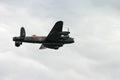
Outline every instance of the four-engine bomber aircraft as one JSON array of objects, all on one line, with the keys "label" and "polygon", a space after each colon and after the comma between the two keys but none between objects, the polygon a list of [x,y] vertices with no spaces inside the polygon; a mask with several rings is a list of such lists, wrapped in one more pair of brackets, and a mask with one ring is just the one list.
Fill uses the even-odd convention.
[{"label": "four-engine bomber aircraft", "polygon": [[57,21],[59,22],[56,22],[54,26],[50,32],[47,37],[40,36],[36,36],[34,35],[30,37],[31,36],[27,36],[26,38],[26,35],[24,27],[21,27],[20,34],[20,36],[18,37],[13,37],[13,41],[15,41],[15,46],[18,47],[23,44],[22,43],[22,42],[33,43],[41,43],[42,44],[40,48],[41,49],[47,48],[54,49],[59,49],[59,47],[61,47],[65,44],[74,43],[74,39],[70,37],[69,36],[70,32],[68,31],[62,31],[63,26],[63,22],[61,21]]}]

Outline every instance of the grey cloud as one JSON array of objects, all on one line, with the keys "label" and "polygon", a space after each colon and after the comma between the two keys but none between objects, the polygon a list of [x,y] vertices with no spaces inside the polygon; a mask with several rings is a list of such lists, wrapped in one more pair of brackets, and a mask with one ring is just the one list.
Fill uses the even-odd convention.
[{"label": "grey cloud", "polygon": [[19,80],[23,79],[24,80],[28,79],[31,80],[35,79],[37,80],[42,79],[47,80],[51,78],[49,77],[48,79],[48,75],[49,73],[50,75],[51,71],[49,71],[47,67],[43,64],[34,60],[27,58],[21,57],[17,55],[15,54],[17,53],[10,52],[6,52],[4,53],[0,53],[0,66],[1,64],[0,69],[1,69],[0,72],[0,78],[3,80],[11,80],[9,79],[15,80]]},{"label": "grey cloud", "polygon": [[[120,79],[119,74],[120,74],[119,69],[120,54],[119,45],[119,39],[120,35],[119,30],[120,30],[119,25],[119,11],[116,7],[112,8],[104,6],[97,6],[101,4],[113,6],[117,5],[119,2],[112,4],[112,0],[108,1],[99,1],[89,0],[85,1],[77,0],[66,1],[60,0],[47,0],[41,1],[43,0],[20,1],[16,1],[12,0],[10,1],[4,0],[6,1],[1,1],[0,10],[0,36],[1,41],[0,46],[0,56],[1,54],[0,63],[1,67],[0,68],[0,76],[1,80],[9,79],[16,80],[19,78],[23,80],[25,79],[35,80],[33,79],[40,80],[38,79],[47,80],[81,80],[79,79],[86,80],[118,80]],[[11,38],[14,36],[19,35],[19,30],[21,26],[25,26],[28,35],[36,34],[39,35],[47,35],[49,31],[57,20],[64,20],[64,28],[70,27],[71,35],[75,37],[75,43],[70,45],[66,45],[57,51],[47,49],[45,50],[37,50],[41,45],[28,44],[24,44],[19,48],[15,48]]]},{"label": "grey cloud", "polygon": [[119,61],[110,61],[112,62],[102,63],[98,65],[99,66],[94,67],[94,71],[100,75],[105,76],[107,76],[105,77],[109,79],[110,80],[114,80],[112,79],[119,80],[120,77],[119,76],[120,70],[119,69],[120,65],[119,64],[118,65]]},{"label": "grey cloud", "polygon": [[92,0],[94,5],[96,6],[107,7],[113,7],[115,9],[120,9],[120,4],[119,6],[120,2],[119,0]]}]

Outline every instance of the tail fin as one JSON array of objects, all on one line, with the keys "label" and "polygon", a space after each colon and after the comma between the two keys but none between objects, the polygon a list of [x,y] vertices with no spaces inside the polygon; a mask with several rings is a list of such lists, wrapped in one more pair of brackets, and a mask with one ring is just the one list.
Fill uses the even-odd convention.
[{"label": "tail fin", "polygon": [[25,28],[23,27],[21,27],[20,32],[20,38],[23,40],[24,39],[26,35]]}]

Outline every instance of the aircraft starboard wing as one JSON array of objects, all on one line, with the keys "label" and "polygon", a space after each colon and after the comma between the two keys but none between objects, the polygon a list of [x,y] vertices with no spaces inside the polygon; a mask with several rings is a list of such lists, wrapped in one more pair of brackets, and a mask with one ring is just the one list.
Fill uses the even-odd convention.
[{"label": "aircraft starboard wing", "polygon": [[46,47],[42,44],[39,49],[46,49]]}]

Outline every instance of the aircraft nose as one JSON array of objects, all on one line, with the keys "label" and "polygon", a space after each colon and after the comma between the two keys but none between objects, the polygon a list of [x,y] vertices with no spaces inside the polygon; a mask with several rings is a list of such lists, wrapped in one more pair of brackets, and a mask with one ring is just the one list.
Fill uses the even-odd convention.
[{"label": "aircraft nose", "polygon": [[71,38],[70,42],[72,43],[76,42],[74,40],[74,38]]},{"label": "aircraft nose", "polygon": [[72,43],[74,43],[75,42],[73,37],[72,39]]}]

